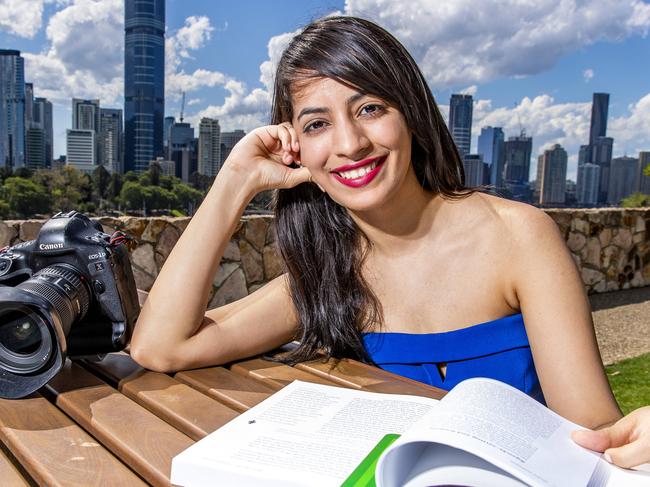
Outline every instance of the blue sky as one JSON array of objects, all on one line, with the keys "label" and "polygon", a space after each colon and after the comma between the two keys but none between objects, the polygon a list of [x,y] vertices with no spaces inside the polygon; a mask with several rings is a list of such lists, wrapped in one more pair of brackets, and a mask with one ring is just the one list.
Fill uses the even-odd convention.
[{"label": "blue sky", "polygon": [[[569,177],[575,179],[578,147],[588,140],[591,93],[601,91],[611,93],[608,134],[615,138],[614,155],[636,155],[639,150],[650,150],[650,2],[638,0],[411,0],[407,9],[401,0],[274,0],[209,1],[205,0],[167,0],[166,87],[166,114],[178,115],[181,91],[186,91],[186,118],[195,124],[202,115],[219,118],[223,129],[250,129],[267,121],[273,67],[292,33],[310,20],[336,11],[370,18],[387,28],[407,46],[421,67],[444,114],[451,93],[463,91],[475,95],[473,150],[481,125],[503,126],[507,136],[519,134],[519,122],[534,139],[532,178],[538,153],[558,142],[569,151]],[[65,129],[70,127],[70,98],[75,97],[100,98],[102,106],[122,106],[123,0],[0,0],[0,47],[22,50],[26,60],[26,79],[34,82],[36,95],[49,97],[55,104],[55,155],[65,152]]]}]

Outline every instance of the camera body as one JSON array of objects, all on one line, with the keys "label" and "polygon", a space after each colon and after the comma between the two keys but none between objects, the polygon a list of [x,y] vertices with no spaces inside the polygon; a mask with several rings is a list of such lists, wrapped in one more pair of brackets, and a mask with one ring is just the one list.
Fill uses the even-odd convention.
[{"label": "camera body", "polygon": [[0,252],[0,397],[21,397],[32,392],[43,385],[61,369],[67,355],[73,357],[98,355],[121,350],[127,345],[139,312],[137,291],[123,233],[113,237],[103,232],[102,225],[75,211],[67,213],[58,213],[44,224],[35,240],[21,243]]}]

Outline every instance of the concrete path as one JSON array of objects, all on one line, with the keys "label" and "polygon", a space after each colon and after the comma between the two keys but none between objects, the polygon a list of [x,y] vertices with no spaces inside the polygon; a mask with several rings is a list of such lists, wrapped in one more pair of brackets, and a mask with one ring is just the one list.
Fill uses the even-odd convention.
[{"label": "concrete path", "polygon": [[628,358],[650,352],[650,287],[645,287],[621,291],[591,295],[590,300],[592,306],[594,323],[603,361],[607,365]]}]

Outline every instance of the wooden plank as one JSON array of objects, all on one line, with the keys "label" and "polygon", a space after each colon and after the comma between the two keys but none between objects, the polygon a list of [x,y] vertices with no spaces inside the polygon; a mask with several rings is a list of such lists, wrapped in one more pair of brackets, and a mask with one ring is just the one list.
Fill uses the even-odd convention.
[{"label": "wooden plank", "polygon": [[253,359],[235,363],[232,365],[230,370],[237,373],[257,380],[277,391],[281,389],[296,380],[340,387],[341,383],[322,376],[314,374],[304,370],[288,366],[284,364],[261,359]]},{"label": "wooden plank", "polygon": [[239,412],[243,412],[256,405],[273,394],[274,390],[257,381],[230,371],[222,367],[212,367],[208,368],[179,372],[175,374],[175,378],[214,398]]},{"label": "wooden plank", "polygon": [[78,365],[68,361],[61,372],[46,385],[43,391],[52,396],[57,406],[147,481],[154,485],[168,485],[172,458],[193,443],[191,439]]},{"label": "wooden plank", "polygon": [[3,450],[4,446],[0,440],[0,478],[2,481],[2,485],[8,487],[27,487],[31,486],[29,478],[25,478],[10,456]]},{"label": "wooden plank", "polygon": [[149,371],[136,364],[127,354],[111,354],[100,362],[84,362],[83,366],[90,369],[130,398],[193,439],[198,440],[235,418],[239,413],[193,388],[165,374]]},{"label": "wooden plank", "polygon": [[350,387],[360,388],[374,392],[414,395],[440,399],[446,394],[444,390],[388,372],[378,368],[357,361],[346,359],[325,361],[309,361],[295,366],[298,368]]},{"label": "wooden plank", "polygon": [[[36,394],[20,400],[0,399],[0,438],[10,452],[38,485],[57,486],[98,486],[147,485],[86,432],[42,396]],[[5,481],[5,471],[1,469],[2,486],[8,485]]]}]

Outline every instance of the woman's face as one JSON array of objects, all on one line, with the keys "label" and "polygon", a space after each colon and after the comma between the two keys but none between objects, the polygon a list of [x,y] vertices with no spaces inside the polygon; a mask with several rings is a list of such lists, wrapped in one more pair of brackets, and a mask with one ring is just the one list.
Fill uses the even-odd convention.
[{"label": "woman's face", "polygon": [[352,211],[366,211],[381,207],[399,192],[410,171],[414,176],[411,164],[411,133],[401,112],[377,96],[363,94],[354,89],[329,78],[316,78],[301,83],[293,93],[292,100],[294,114],[292,124],[298,135],[300,147],[300,162],[311,171],[313,180],[337,202]]}]

